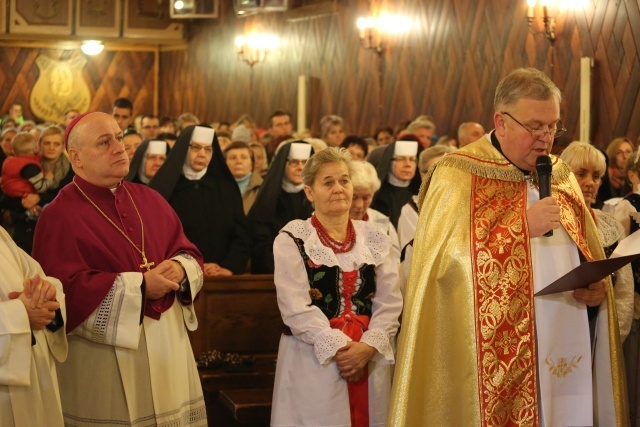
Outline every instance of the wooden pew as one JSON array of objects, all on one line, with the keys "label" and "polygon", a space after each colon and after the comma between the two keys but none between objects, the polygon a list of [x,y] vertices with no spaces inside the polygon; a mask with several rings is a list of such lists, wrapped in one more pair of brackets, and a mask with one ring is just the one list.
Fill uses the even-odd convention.
[{"label": "wooden pew", "polygon": [[267,426],[269,423],[271,404],[270,394],[272,389],[275,372],[275,362],[282,325],[282,321],[277,304],[273,275],[251,275],[247,274],[206,280],[195,305],[199,324],[197,330],[190,333],[191,343],[196,360],[204,351],[217,350],[255,356],[255,364],[252,372],[230,373],[220,369],[200,369],[200,375],[207,405],[209,427],[244,426]]}]

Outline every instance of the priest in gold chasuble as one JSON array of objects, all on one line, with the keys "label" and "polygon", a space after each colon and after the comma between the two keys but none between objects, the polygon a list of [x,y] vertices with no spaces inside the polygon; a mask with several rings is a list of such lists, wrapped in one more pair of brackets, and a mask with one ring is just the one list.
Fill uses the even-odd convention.
[{"label": "priest in gold chasuble", "polygon": [[[555,138],[565,131],[560,120],[560,91],[542,72],[531,68],[516,70],[499,83],[495,98],[494,132],[440,160],[424,179],[419,198],[420,215],[417,228],[395,370],[389,426],[628,426],[621,348],[611,285],[608,279],[590,284],[588,288],[534,298],[534,294],[585,261],[604,258],[595,225],[582,199],[579,186],[568,165],[552,155],[551,197],[540,198],[536,159],[549,154]],[[589,320],[595,325],[591,335]],[[551,238],[543,235],[553,229]]]}]

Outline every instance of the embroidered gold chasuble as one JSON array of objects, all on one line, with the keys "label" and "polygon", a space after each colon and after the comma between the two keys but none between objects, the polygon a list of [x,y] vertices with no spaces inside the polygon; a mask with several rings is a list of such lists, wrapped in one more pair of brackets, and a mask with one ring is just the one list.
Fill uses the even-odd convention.
[{"label": "embroidered gold chasuble", "polygon": [[[420,191],[420,215],[416,232],[397,358],[389,426],[538,426],[540,421],[537,376],[537,359],[531,252],[526,218],[528,185],[538,185],[535,172],[529,183],[524,173],[504,158],[486,137],[441,159],[425,178]],[[604,258],[595,225],[582,200],[579,187],[568,166],[553,156],[552,193],[561,208],[561,223],[586,260]],[[623,367],[610,281],[602,323],[610,344],[606,350],[611,361],[605,375],[612,386],[603,392],[613,394],[613,413],[618,425],[626,425]],[[598,404],[594,401],[594,412],[599,412]]]}]

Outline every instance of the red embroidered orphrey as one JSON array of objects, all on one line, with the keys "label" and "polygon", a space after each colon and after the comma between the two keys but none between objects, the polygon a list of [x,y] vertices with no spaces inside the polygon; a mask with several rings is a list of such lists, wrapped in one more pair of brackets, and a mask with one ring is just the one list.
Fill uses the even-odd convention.
[{"label": "red embroidered orphrey", "polygon": [[345,253],[350,251],[354,247],[356,240],[355,230],[351,219],[349,219],[346,238],[344,242],[340,242],[330,236],[326,230],[314,214],[311,218],[311,222],[315,229],[322,244],[327,247],[333,250],[334,253]]}]

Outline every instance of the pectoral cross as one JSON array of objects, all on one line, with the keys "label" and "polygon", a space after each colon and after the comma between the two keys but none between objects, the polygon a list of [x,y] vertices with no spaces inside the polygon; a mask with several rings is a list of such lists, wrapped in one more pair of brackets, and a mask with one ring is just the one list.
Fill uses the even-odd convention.
[{"label": "pectoral cross", "polygon": [[154,262],[148,262],[148,261],[145,254],[142,254],[142,259],[143,263],[141,265],[140,263],[140,268],[146,268],[147,271],[150,271],[151,269],[155,264]]}]

